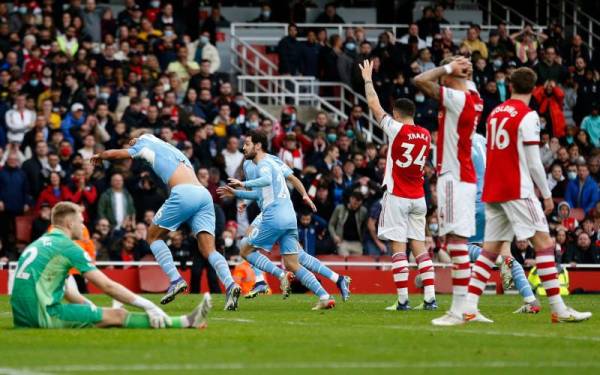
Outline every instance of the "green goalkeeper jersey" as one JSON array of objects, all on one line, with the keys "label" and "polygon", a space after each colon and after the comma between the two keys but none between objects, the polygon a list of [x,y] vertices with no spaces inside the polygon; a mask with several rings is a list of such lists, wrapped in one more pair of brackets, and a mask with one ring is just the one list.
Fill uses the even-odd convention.
[{"label": "green goalkeeper jersey", "polygon": [[15,274],[11,298],[11,303],[13,310],[13,318],[18,325],[33,326],[45,326],[47,321],[51,318],[48,313],[48,308],[60,304],[64,296],[64,285],[70,269],[74,267],[83,274],[84,273],[96,269],[86,252],[59,229],[53,229],[29,245],[20,256]]}]

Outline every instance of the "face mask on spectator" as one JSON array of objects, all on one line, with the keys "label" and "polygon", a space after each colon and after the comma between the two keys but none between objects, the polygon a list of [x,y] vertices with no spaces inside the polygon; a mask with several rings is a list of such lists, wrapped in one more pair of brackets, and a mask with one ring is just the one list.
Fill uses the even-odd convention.
[{"label": "face mask on spectator", "polygon": [[28,13],[27,12],[27,7],[25,6],[20,6],[19,9],[19,13],[24,14]]},{"label": "face mask on spectator", "polygon": [[503,60],[501,59],[495,59],[493,62],[495,68],[501,68],[503,64]]},{"label": "face mask on spectator", "polygon": [[224,243],[225,247],[231,247],[233,244],[233,239],[229,237],[225,237],[227,238],[224,238]]},{"label": "face mask on spectator", "polygon": [[204,45],[209,43],[209,39],[208,37],[203,35],[204,36],[200,36],[200,40],[199,38],[200,44]]},{"label": "face mask on spectator", "polygon": [[35,79],[31,79],[29,82],[31,86],[35,86],[34,87],[38,85],[39,84],[39,80]]},{"label": "face mask on spectator", "polygon": [[172,37],[173,35],[173,31],[169,30],[166,30],[165,32],[165,36],[168,37]]},{"label": "face mask on spectator", "polygon": [[369,190],[368,186],[366,185],[361,185],[360,188],[360,193],[364,196],[366,196],[368,194]]},{"label": "face mask on spectator", "polygon": [[101,92],[99,95],[99,98],[103,100],[108,100],[110,96],[109,93],[105,92]]},{"label": "face mask on spectator", "polygon": [[504,85],[505,81],[504,79],[499,79],[496,81],[497,85]]},{"label": "face mask on spectator", "polygon": [[567,174],[568,179],[571,180],[575,180],[577,177],[577,173],[574,171],[569,171]]},{"label": "face mask on spectator", "polygon": [[239,99],[234,102],[240,107],[244,107],[246,106],[246,102],[242,99]]},{"label": "face mask on spectator", "polygon": [[327,134],[327,140],[331,143],[335,142],[337,139],[337,134],[333,133],[329,133],[331,134]]},{"label": "face mask on spectator", "polygon": [[264,11],[263,10],[262,15],[265,18],[269,18],[271,14],[271,12],[269,11]]},{"label": "face mask on spectator", "polygon": [[163,88],[165,92],[167,92],[171,90],[171,87],[169,83],[165,83],[164,85],[163,83]]},{"label": "face mask on spectator", "polygon": [[150,2],[151,6],[151,7],[155,8],[159,8],[160,6],[160,1],[152,1]]},{"label": "face mask on spectator", "polygon": [[425,101],[425,96],[421,94],[417,94],[416,96],[415,94],[415,101],[419,103],[421,103]]},{"label": "face mask on spectator", "polygon": [[438,233],[438,229],[439,229],[438,223],[430,223],[428,227],[429,227],[430,232],[435,235],[436,234]]},{"label": "face mask on spectator", "polygon": [[350,51],[354,51],[356,48],[356,44],[353,42],[348,42],[350,43],[346,43],[345,48]]},{"label": "face mask on spectator", "polygon": [[351,129],[350,129],[346,131],[346,135],[350,138],[353,138],[354,136],[354,131]]},{"label": "face mask on spectator", "polygon": [[384,48],[388,45],[384,42],[380,42],[379,45],[380,48]]},{"label": "face mask on spectator", "polygon": [[252,130],[258,129],[259,125],[258,121],[251,121],[248,123],[248,127]]}]

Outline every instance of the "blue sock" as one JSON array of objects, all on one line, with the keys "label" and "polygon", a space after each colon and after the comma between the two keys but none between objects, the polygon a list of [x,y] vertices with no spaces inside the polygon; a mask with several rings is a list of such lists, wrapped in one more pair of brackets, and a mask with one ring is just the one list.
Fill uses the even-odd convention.
[{"label": "blue sock", "polygon": [[469,254],[470,261],[475,263],[480,254],[482,250],[483,249],[479,246],[474,244],[469,243],[467,246]]},{"label": "blue sock", "polygon": [[219,252],[215,250],[216,251],[212,251],[208,257],[208,261],[215,270],[219,279],[224,285],[227,289],[234,284],[234,281],[231,274],[229,267],[225,258]]},{"label": "blue sock", "polygon": [[339,275],[328,267],[323,264],[316,258],[312,256],[304,251],[300,251],[298,257],[299,263],[313,273],[317,273],[329,279],[335,283],[339,280]]},{"label": "blue sock", "polygon": [[254,251],[245,258],[250,264],[263,271],[273,275],[279,279],[281,279],[286,273],[280,268],[276,266],[265,256],[257,251]]},{"label": "blue sock", "polygon": [[257,267],[252,265],[251,267],[253,271],[255,274],[255,283],[264,282],[264,276],[263,271],[258,268]]},{"label": "blue sock", "polygon": [[321,299],[325,299],[329,298],[329,294],[325,290],[312,273],[302,266],[301,265],[295,273],[296,278],[306,287],[312,291],[316,295]]},{"label": "blue sock", "polygon": [[521,264],[515,260],[513,260],[511,270],[514,283],[520,294],[527,303],[534,302],[535,298],[534,294],[527,278],[526,278],[524,270]]},{"label": "blue sock", "polygon": [[171,283],[173,282],[181,278],[181,277],[174,263],[173,257],[171,252],[169,248],[163,240],[156,240],[149,246],[156,260],[159,264],[162,269],[169,278]]}]

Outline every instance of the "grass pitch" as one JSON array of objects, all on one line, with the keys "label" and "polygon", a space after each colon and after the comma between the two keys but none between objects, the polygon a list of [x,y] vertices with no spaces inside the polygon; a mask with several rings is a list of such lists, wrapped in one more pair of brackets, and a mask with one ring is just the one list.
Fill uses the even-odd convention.
[{"label": "grass pitch", "polygon": [[[254,301],[241,299],[239,312],[222,311],[223,295],[214,295],[214,308],[206,330],[131,330],[119,329],[51,330],[13,329],[7,296],[0,297],[0,341],[1,347],[0,374],[151,373],[241,373],[272,374],[277,372],[345,374],[384,373],[488,373],[505,374],[509,371],[541,373],[598,373],[600,369],[600,296],[567,296],[567,303],[577,309],[593,311],[595,317],[581,324],[550,324],[549,307],[545,303],[539,315],[515,315],[511,312],[521,305],[518,296],[482,296],[481,310],[487,316],[495,320],[494,324],[472,323],[461,327],[441,328],[431,326],[430,320],[441,315],[449,304],[449,296],[437,296],[441,307],[437,312],[418,311],[400,312],[384,311],[384,307],[394,302],[393,295],[353,295],[348,303],[338,302],[338,308],[330,311],[309,311],[316,299],[308,295],[294,295],[284,302],[279,295],[257,297]],[[200,301],[200,295],[183,295],[164,309],[171,315],[187,313]],[[110,299],[102,296],[92,296],[93,300],[100,305],[110,305]],[[414,306],[422,296],[410,296]],[[161,296],[151,295],[151,299],[157,302]]]}]

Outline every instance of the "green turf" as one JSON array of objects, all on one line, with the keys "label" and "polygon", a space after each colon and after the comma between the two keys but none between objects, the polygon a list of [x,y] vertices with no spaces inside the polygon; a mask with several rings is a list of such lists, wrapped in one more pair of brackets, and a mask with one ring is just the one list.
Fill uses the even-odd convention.
[{"label": "green turf", "polygon": [[[119,329],[53,330],[13,329],[7,296],[0,299],[0,341],[1,347],[0,374],[19,369],[35,373],[173,373],[215,373],[236,372],[264,374],[281,373],[334,373],[345,374],[384,373],[397,374],[404,370],[413,373],[491,373],[506,374],[507,370],[540,373],[598,373],[600,366],[600,298],[596,296],[569,296],[567,302],[575,308],[593,311],[595,315],[590,321],[579,324],[551,324],[547,304],[538,316],[511,314],[520,304],[518,296],[483,296],[481,311],[497,322],[493,324],[472,323],[461,327],[437,328],[430,325],[429,320],[440,315],[449,304],[448,296],[438,297],[442,308],[436,312],[389,312],[382,309],[395,299],[390,295],[354,295],[348,303],[339,303],[335,310],[322,312],[309,311],[315,299],[307,295],[294,295],[285,302],[278,296],[262,296],[254,300],[242,300],[238,312],[222,312],[223,296],[218,295],[214,298],[215,306],[207,330],[129,330]],[[200,299],[199,295],[184,295],[165,308],[172,315],[188,312]],[[91,297],[98,304],[108,304],[110,299],[103,297]],[[158,302],[159,296],[155,295],[150,298]],[[415,305],[420,297],[412,296]]]}]

